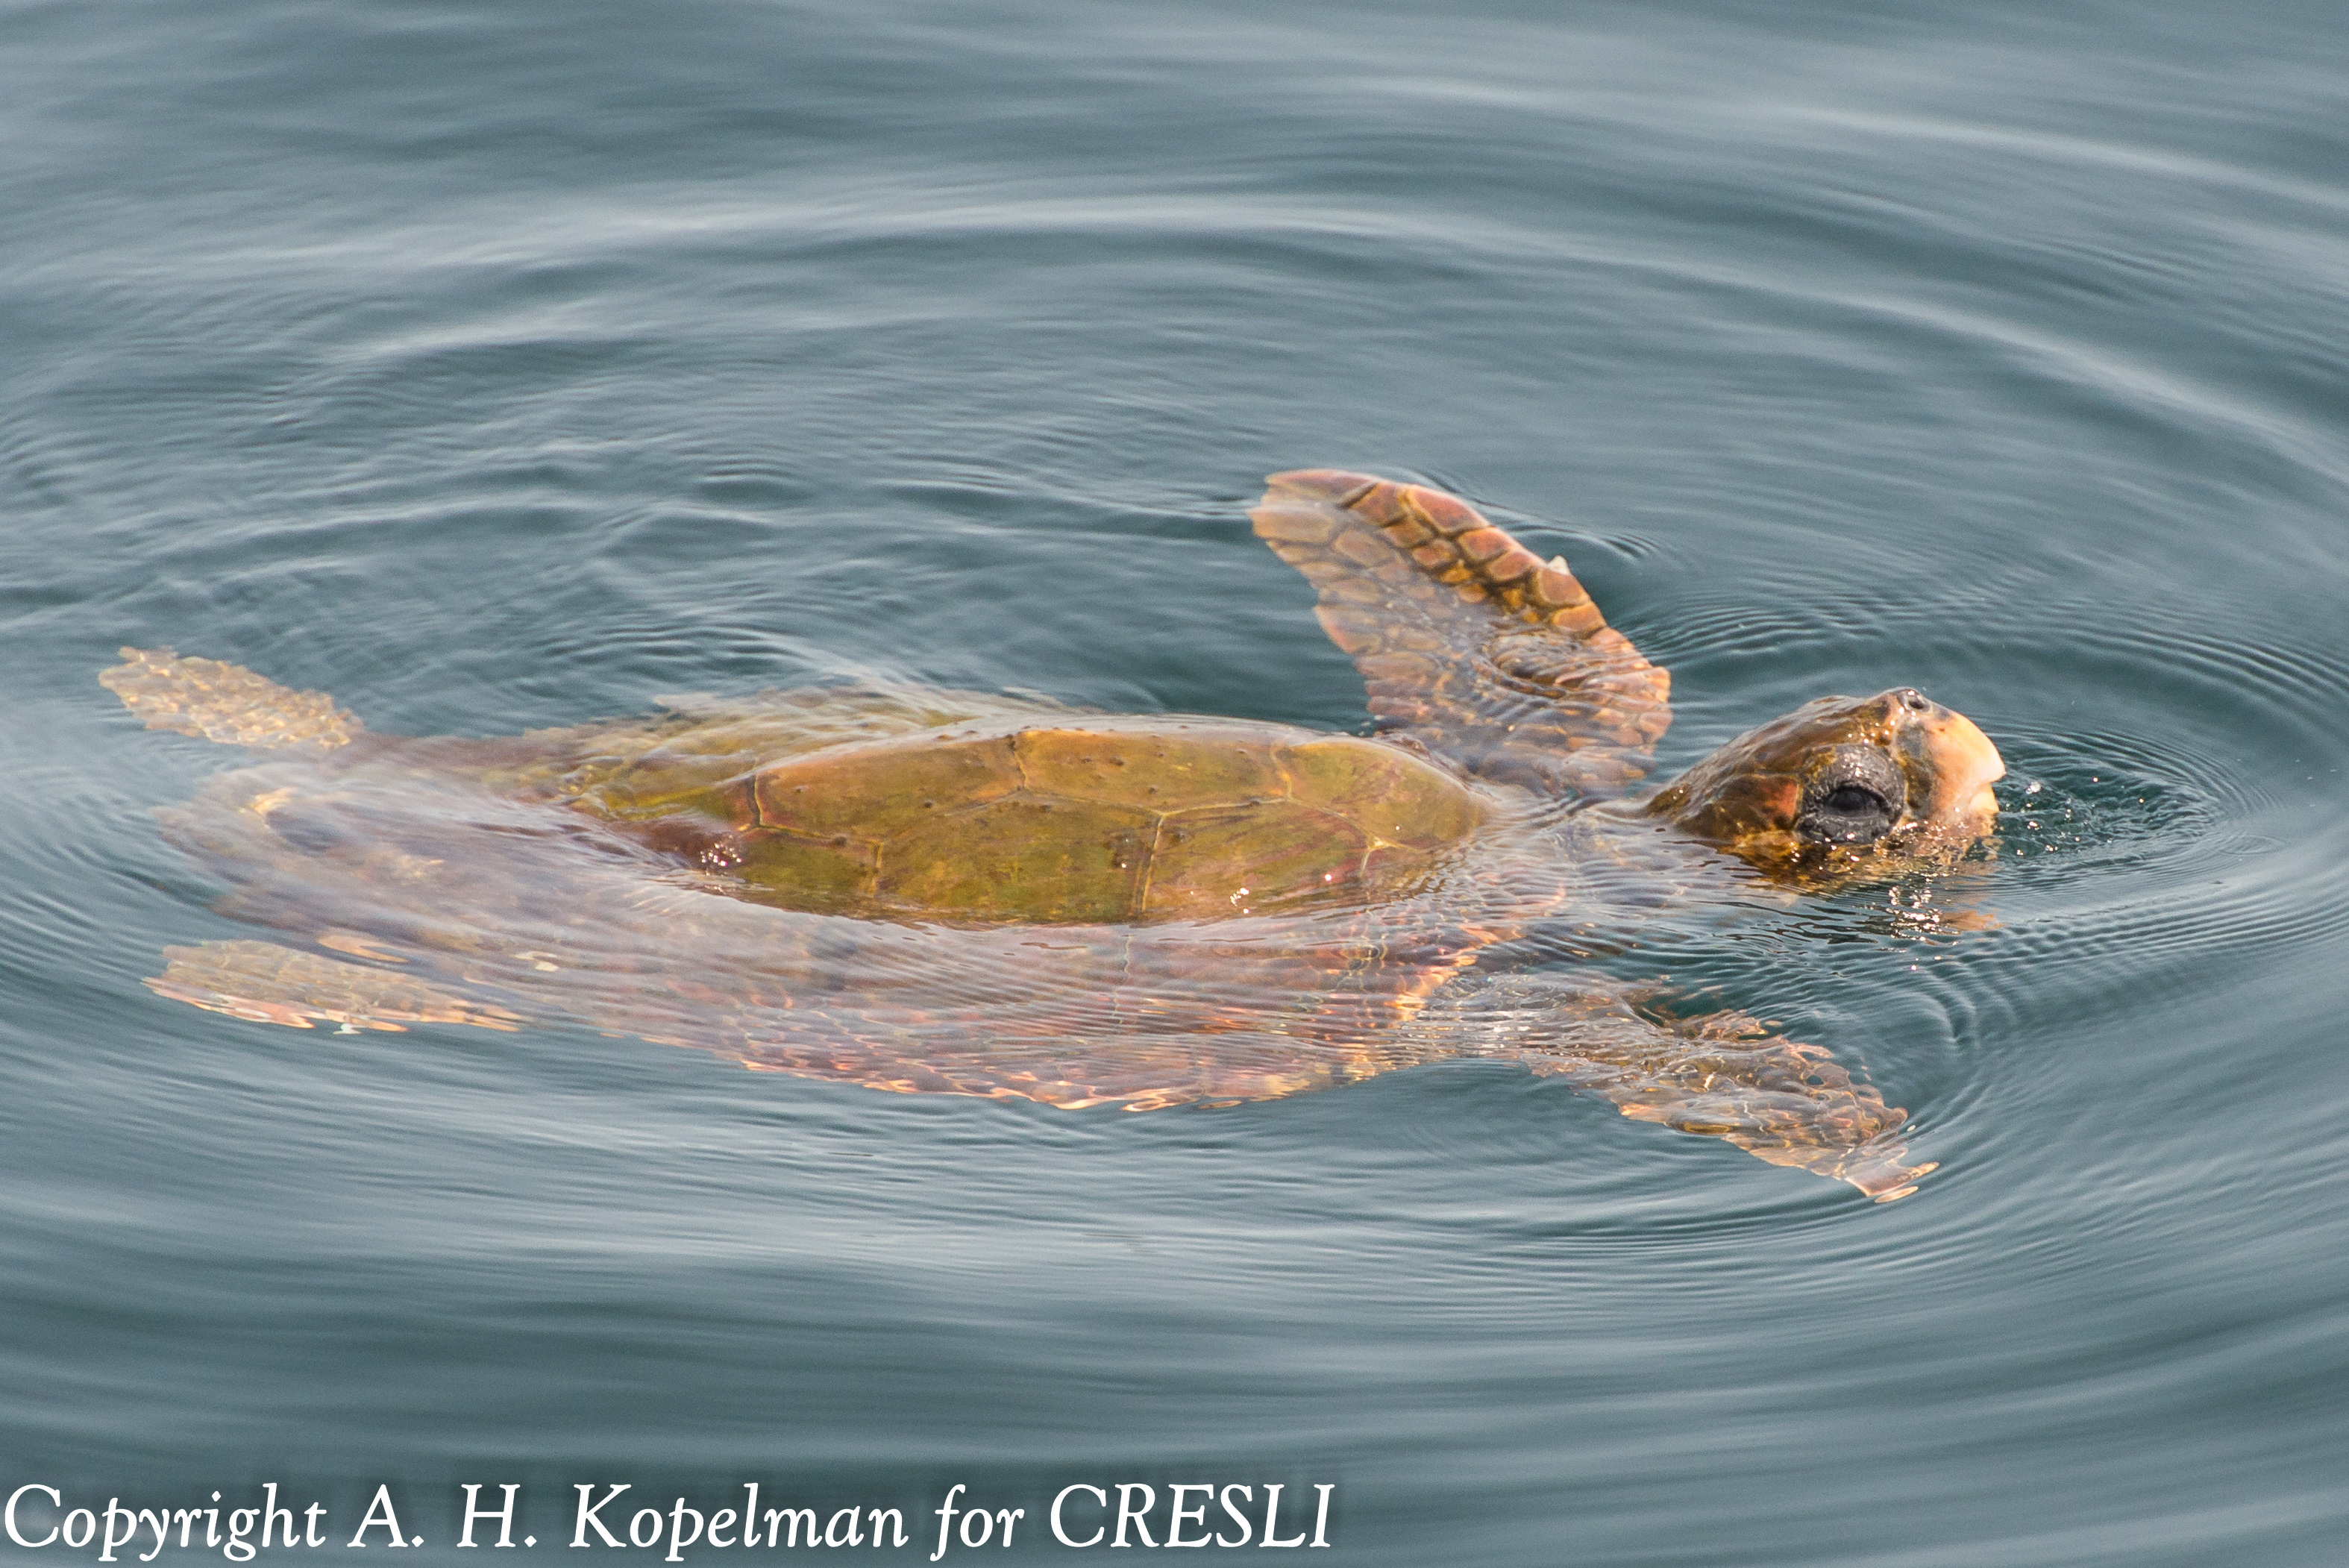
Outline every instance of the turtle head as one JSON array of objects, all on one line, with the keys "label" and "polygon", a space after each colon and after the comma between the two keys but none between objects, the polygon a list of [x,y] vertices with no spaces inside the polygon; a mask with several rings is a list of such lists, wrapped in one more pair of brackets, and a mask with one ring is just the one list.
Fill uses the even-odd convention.
[{"label": "turtle head", "polygon": [[1889,862],[1957,854],[1991,830],[1997,808],[1990,785],[2005,772],[1998,749],[1973,722],[1904,686],[1865,698],[1822,697],[1727,743],[1655,795],[1644,810],[1774,875],[1802,881]]}]

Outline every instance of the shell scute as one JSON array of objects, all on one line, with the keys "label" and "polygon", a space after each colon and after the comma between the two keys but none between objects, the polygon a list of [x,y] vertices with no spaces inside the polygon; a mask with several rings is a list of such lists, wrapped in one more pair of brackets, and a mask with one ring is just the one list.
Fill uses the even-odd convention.
[{"label": "shell scute", "polygon": [[820,837],[774,829],[746,835],[736,842],[740,860],[735,874],[757,895],[777,889],[789,889],[789,897],[761,900],[821,913],[852,910],[874,896],[880,850],[878,844],[841,834]]},{"label": "shell scute", "polygon": [[626,765],[586,791],[581,800],[601,814],[625,820],[642,820],[683,813],[702,816],[738,829],[757,825],[758,816],[748,779],[759,764],[756,756],[730,752],[706,754],[662,748]]},{"label": "shell scute", "polygon": [[1154,871],[1140,913],[1153,918],[1207,918],[1253,913],[1356,886],[1371,841],[1363,830],[1340,816],[1289,799],[1240,807],[1216,807],[1173,812],[1162,820],[1154,855]]},{"label": "shell scute", "polygon": [[1282,757],[1297,795],[1365,828],[1374,841],[1426,853],[1464,840],[1484,818],[1474,796],[1442,770],[1393,747],[1347,737],[1331,737],[1287,748]]},{"label": "shell scute", "polygon": [[1155,814],[1143,809],[1061,799],[1023,791],[935,818],[935,829],[884,840],[874,892],[884,903],[898,909],[956,915],[1010,914],[1023,920],[1056,923],[1112,923],[1131,918],[1148,861],[1147,851],[1156,825]]},{"label": "shell scute", "polygon": [[1270,746],[1238,725],[1164,726],[1154,728],[1028,729],[1009,738],[1026,789],[1040,797],[1059,797],[1076,802],[1141,806],[1160,813],[1174,799],[1193,806],[1246,803],[1284,792]]},{"label": "shell scute", "polygon": [[843,832],[878,841],[919,826],[943,805],[965,806],[1009,795],[1024,783],[1006,736],[964,739],[936,735],[911,740],[837,748],[773,763],[757,773],[755,784],[759,820],[765,827],[794,831],[820,839]]}]

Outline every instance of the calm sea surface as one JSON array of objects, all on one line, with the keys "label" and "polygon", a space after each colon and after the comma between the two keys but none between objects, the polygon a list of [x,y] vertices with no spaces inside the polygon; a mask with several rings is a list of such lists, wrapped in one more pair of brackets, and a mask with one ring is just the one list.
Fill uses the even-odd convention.
[{"label": "calm sea surface", "polygon": [[[324,1502],[336,1551],[383,1484],[426,1562],[453,1561],[460,1482],[523,1485],[513,1539],[567,1546],[578,1485],[631,1485],[604,1517],[739,1501],[902,1510],[926,1561],[939,1500],[1027,1511],[1009,1557],[1069,1559],[1043,1516],[1067,1485],[1176,1484],[1283,1484],[1285,1531],[1330,1483],[1333,1561],[1399,1564],[2334,1564],[2349,1559],[2349,14],[2336,5],[1527,5],[1451,15],[1386,5],[107,2],[0,4],[0,1472],[30,1540],[69,1510]],[[1941,1170],[1897,1205],[1650,1125],[1504,1062],[1454,1062],[1276,1102],[1135,1116],[805,1082],[585,1028],[305,1034],[200,1013],[145,990],[163,945],[251,936],[154,821],[231,754],[140,727],[93,678],[125,642],[244,662],[402,733],[489,735],[649,709],[657,696],[875,677],[1354,728],[1361,685],[1243,515],[1264,472],[1312,464],[1413,476],[1463,493],[1574,569],[1676,686],[1669,769],[1811,696],[1913,683],[1980,721],[2009,760],[1996,851],[1960,879],[1980,929],[1919,938],[1879,886],[1793,908],[1682,975],[1864,1068]]]}]

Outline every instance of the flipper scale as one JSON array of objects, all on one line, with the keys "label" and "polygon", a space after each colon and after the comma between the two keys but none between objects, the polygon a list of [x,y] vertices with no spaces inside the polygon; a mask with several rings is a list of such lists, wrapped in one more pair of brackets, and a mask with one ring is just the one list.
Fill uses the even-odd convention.
[{"label": "flipper scale", "polygon": [[1340,470],[1308,469],[1275,474],[1253,516],[1257,533],[1319,591],[1317,615],[1334,644],[1353,657],[1366,682],[1369,709],[1381,725],[1489,778],[1578,792],[1613,792],[1643,775],[1646,756],[1670,723],[1669,676],[1610,626],[1561,558],[1545,562],[1464,501],[1439,490]]}]

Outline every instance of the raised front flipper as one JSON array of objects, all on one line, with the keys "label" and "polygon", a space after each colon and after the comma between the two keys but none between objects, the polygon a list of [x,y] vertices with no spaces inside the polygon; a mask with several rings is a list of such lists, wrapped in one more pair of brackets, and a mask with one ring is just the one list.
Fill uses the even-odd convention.
[{"label": "raised front flipper", "polygon": [[1367,684],[1369,709],[1383,729],[1410,738],[1485,776],[1547,789],[1612,794],[1643,775],[1647,755],[1670,723],[1669,676],[1610,626],[1559,558],[1546,564],[1465,503],[1442,491],[1337,470],[1311,469],[1273,475],[1253,518],[1257,532],[1319,591],[1319,616],[1334,643],[1353,657]]},{"label": "raised front flipper", "polygon": [[166,973],[143,982],[159,995],[231,1016],[300,1028],[313,1028],[315,1020],[338,1025],[345,1030],[400,1031],[412,1023],[454,1023],[512,1033],[523,1021],[518,1013],[433,988],[402,975],[324,958],[270,943],[242,940],[165,948]]}]

